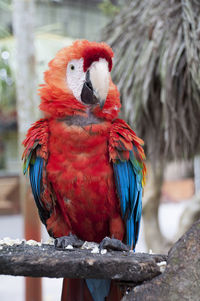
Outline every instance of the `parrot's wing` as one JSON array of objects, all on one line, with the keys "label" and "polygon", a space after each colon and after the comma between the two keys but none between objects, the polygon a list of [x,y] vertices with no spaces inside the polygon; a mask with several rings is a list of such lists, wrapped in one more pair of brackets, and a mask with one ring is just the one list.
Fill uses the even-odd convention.
[{"label": "parrot's wing", "polygon": [[135,133],[123,120],[117,119],[113,124],[110,134],[109,145],[109,152],[110,158],[113,163],[113,167],[116,187],[121,207],[122,216],[125,221],[126,227],[126,234],[127,244],[134,250],[138,237],[142,208],[142,193],[146,170],[144,162],[145,158],[144,152],[142,147],[143,141],[137,137]]},{"label": "parrot's wing", "polygon": [[49,217],[52,209],[53,203],[53,197],[52,199],[53,192],[51,187],[47,180],[46,173],[46,165],[48,157],[48,123],[45,119],[41,119],[35,123],[29,130],[26,138],[23,142],[25,149],[22,158],[24,160],[24,164],[23,168],[24,174],[29,170],[29,174],[32,190],[34,197],[39,213],[42,222],[46,225],[46,221]]}]

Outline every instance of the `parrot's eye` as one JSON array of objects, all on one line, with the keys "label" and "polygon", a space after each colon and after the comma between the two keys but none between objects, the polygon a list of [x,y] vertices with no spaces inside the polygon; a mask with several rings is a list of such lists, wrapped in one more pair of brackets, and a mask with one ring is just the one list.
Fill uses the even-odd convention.
[{"label": "parrot's eye", "polygon": [[75,66],[73,65],[71,65],[70,68],[71,70],[75,70]]}]

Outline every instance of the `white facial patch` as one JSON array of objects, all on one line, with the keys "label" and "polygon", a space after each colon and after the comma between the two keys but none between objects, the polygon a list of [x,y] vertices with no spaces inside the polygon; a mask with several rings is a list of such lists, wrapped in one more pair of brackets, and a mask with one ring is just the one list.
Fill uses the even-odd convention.
[{"label": "white facial patch", "polygon": [[80,60],[74,59],[72,60],[68,63],[66,73],[66,79],[68,87],[73,93],[73,94],[77,100],[81,102],[81,93],[85,80],[86,74],[83,70],[83,58],[79,59]]}]

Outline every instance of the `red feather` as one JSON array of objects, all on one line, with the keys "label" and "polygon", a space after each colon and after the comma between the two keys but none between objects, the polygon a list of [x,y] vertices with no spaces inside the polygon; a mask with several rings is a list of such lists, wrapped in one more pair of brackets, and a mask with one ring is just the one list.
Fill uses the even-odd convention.
[{"label": "red feather", "polygon": [[93,43],[95,42],[91,43],[85,47],[84,48],[83,59],[84,57],[84,63],[83,68],[85,73],[87,70],[94,61],[98,61],[100,58],[104,58],[107,60],[109,68],[109,72],[111,72],[112,66],[112,59],[113,55],[114,55],[112,50],[109,46],[104,43]]}]

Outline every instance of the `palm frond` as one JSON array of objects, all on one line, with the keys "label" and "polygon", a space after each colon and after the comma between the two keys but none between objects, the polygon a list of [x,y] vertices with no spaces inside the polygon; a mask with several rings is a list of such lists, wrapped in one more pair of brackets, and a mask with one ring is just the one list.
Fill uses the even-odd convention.
[{"label": "palm frond", "polygon": [[200,33],[200,2],[196,0],[167,0],[163,1],[155,0],[133,0],[107,25],[103,32],[102,38],[110,44],[115,53],[115,62],[113,74],[114,81],[119,87],[123,104],[123,113],[128,122],[137,129],[137,133],[144,139],[149,157],[153,160],[165,157],[167,159],[192,157],[200,151],[200,141],[199,137],[200,127]]}]

